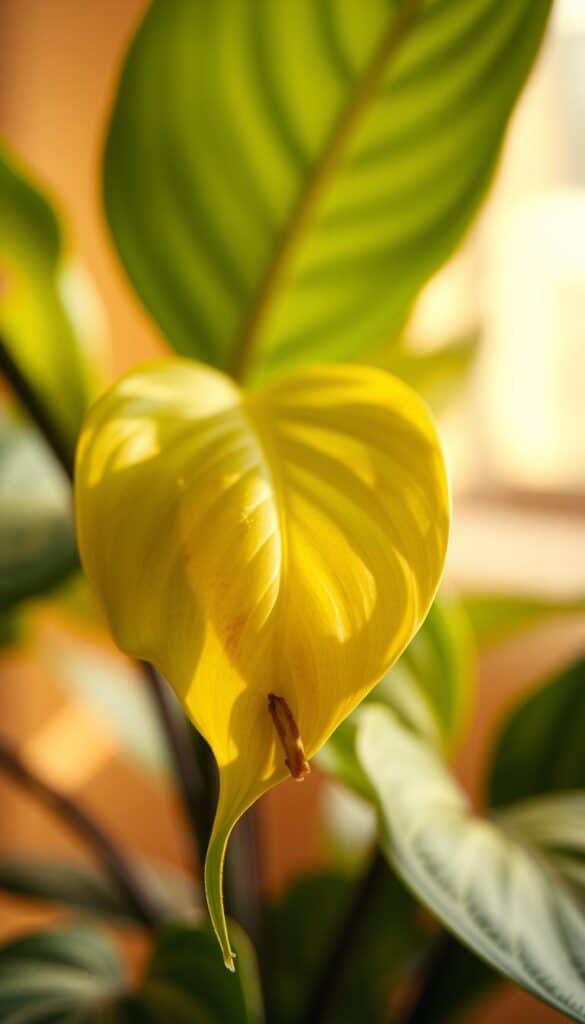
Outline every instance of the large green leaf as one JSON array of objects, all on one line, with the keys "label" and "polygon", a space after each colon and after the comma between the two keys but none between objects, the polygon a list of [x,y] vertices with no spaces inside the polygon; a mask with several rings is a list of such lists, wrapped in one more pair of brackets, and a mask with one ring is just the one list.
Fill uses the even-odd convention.
[{"label": "large green leaf", "polygon": [[[347,907],[354,896],[355,881],[339,873],[328,872],[299,879],[289,888],[283,897],[267,909],[265,930],[267,1002],[267,1019],[283,1024],[294,1024],[301,1020],[312,988],[336,938]],[[360,931],[353,936],[350,955],[338,984],[334,1001],[320,1024],[383,1024],[387,1021],[391,988],[418,947],[422,936],[416,917],[416,904],[395,876],[387,869],[377,872],[376,883],[369,894],[367,906],[361,916]]]},{"label": "large green leaf", "polygon": [[98,389],[103,356],[103,313],[89,282],[79,267],[68,262],[60,225],[53,207],[37,187],[31,183],[12,159],[0,151],[0,336],[23,372],[39,392],[56,421],[64,439],[72,448],[88,403]]},{"label": "large green leaf", "polygon": [[63,927],[56,930],[28,936],[0,949],[0,1020],[5,1024],[78,1024],[94,1020],[103,1004],[117,995],[126,985],[124,974],[117,952],[105,936],[88,928],[74,927]]},{"label": "large green leaf", "polygon": [[424,281],[452,251],[469,222],[489,182],[509,115],[538,49],[552,0],[367,0],[214,0],[154,0],[130,50],[116,99],[106,155],[104,198],[114,239],[136,289],[178,351],[256,379],[300,363],[350,358],[367,352],[397,330]]},{"label": "large green leaf", "polygon": [[535,832],[523,831],[518,818],[508,814],[499,825],[473,816],[466,798],[433,749],[401,724],[387,708],[371,706],[362,710],[358,727],[357,754],[378,799],[382,848],[405,882],[458,937],[489,963],[536,995],[577,1020],[585,1022],[585,912],[572,887],[569,871],[564,878],[560,861],[547,855],[547,848],[557,846],[550,834],[546,845],[536,841]]},{"label": "large green leaf", "polygon": [[525,594],[477,593],[467,595],[464,602],[478,645],[482,648],[489,648],[517,634],[542,624],[566,616],[585,614],[585,596],[569,599],[552,599]]},{"label": "large green leaf", "polygon": [[0,608],[8,608],[20,600],[48,589],[65,577],[78,564],[72,518],[70,489],[62,471],[34,431],[14,420],[0,406]]},{"label": "large green leaf", "polygon": [[497,741],[492,763],[489,785],[489,798],[491,805],[498,806],[564,790],[579,789],[585,790],[585,657],[532,692],[516,706],[507,720]]}]

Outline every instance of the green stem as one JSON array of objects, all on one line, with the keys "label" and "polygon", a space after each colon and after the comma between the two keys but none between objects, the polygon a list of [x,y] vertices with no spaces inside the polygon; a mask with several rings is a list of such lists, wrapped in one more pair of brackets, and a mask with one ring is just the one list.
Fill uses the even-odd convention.
[{"label": "green stem", "polygon": [[0,768],[16,782],[56,813],[91,847],[139,920],[149,928],[156,929],[164,920],[166,916],[122,850],[78,802],[55,788],[39,776],[22,760],[17,751],[6,739],[0,737]]},{"label": "green stem", "polygon": [[[194,757],[194,751],[189,741],[187,721],[172,708],[167,685],[150,665],[145,662],[138,662],[167,741],[174,764],[188,823],[192,848],[191,855],[195,876],[199,875],[199,857],[195,837],[204,834],[208,828],[208,823],[201,823],[200,809],[205,800],[205,783]],[[38,428],[69,479],[73,484],[74,464],[73,453],[65,441],[47,406],[22,371],[6,345],[0,337],[0,368],[13,392]]]},{"label": "green stem", "polygon": [[306,1012],[302,1020],[302,1024],[324,1024],[327,1020],[331,1020],[339,985],[356,945],[360,940],[361,925],[369,916],[376,893],[389,868],[380,851],[376,850],[365,873],[357,883],[338,931],[336,940],[331,949],[310,995]]}]

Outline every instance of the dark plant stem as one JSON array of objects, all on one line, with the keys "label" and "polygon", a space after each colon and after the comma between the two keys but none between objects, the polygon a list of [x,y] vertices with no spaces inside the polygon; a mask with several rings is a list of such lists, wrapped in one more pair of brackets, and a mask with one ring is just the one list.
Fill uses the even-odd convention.
[{"label": "dark plant stem", "polygon": [[[166,737],[173,761],[188,821],[194,831],[189,830],[189,835],[199,835],[199,808],[204,798],[204,781],[194,758],[194,750],[189,741],[187,724],[183,717],[174,712],[165,682],[149,664],[143,662],[139,664]],[[59,429],[41,397],[25,376],[0,336],[0,371],[5,377],[11,389],[38,428],[71,482],[73,482],[74,466],[73,453],[63,438]],[[199,869],[199,859],[195,842],[193,841],[192,858],[196,877]]]},{"label": "dark plant stem", "polygon": [[11,389],[31,418],[39,428],[46,442],[69,478],[73,479],[73,452],[71,448],[66,442],[53,418],[35,389],[30,383],[10,353],[4,341],[0,338],[0,371],[7,381]]},{"label": "dark plant stem", "polygon": [[339,984],[359,936],[361,923],[367,919],[378,887],[389,869],[380,851],[376,850],[365,873],[357,882],[344,917],[340,924],[336,941],[333,945],[320,973],[315,986],[309,998],[308,1008],[301,1024],[322,1024],[329,1019],[328,1014],[332,1012]]},{"label": "dark plant stem", "polygon": [[[455,1011],[452,989],[452,980],[454,970],[461,983],[462,976],[456,965],[461,964],[461,956],[473,963],[469,951],[462,946],[457,939],[445,930],[441,930],[435,938],[421,972],[422,977],[415,1000],[401,1017],[398,1024],[438,1024],[443,1018],[445,1007],[451,1005]],[[479,991],[477,979],[474,979],[474,988]],[[490,972],[484,986],[489,985]]]},{"label": "dark plant stem", "polygon": [[165,918],[163,911],[153,899],[151,893],[142,883],[138,875],[122,850],[102,829],[78,802],[58,790],[40,777],[25,763],[11,743],[0,737],[0,768],[16,782],[62,818],[68,825],[97,855],[138,919],[149,928],[157,928]]},{"label": "dark plant stem", "polygon": [[145,681],[166,736],[168,746],[175,764],[177,781],[188,820],[192,827],[188,831],[191,843],[190,856],[196,874],[205,855],[211,832],[215,803],[209,808],[207,772],[208,764],[202,765],[203,753],[200,761],[196,757],[191,735],[192,728],[174,697],[170,688],[151,664],[147,662],[140,662]]}]

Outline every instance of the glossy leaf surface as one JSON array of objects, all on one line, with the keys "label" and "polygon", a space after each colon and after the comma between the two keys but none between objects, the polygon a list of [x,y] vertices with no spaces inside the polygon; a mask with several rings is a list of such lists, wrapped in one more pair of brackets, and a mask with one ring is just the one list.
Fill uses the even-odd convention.
[{"label": "glossy leaf surface", "polygon": [[370,0],[365,4],[344,0],[225,0],[154,0],[129,50],[114,108],[105,162],[105,200],[114,240],[136,289],[177,351],[259,380],[301,364],[361,357],[397,331],[421,286],[452,251],[469,222],[489,183],[510,112],[536,54],[551,5],[550,0]]},{"label": "glossy leaf surface", "polygon": [[212,747],[220,770],[220,802],[207,862],[207,888],[211,911],[229,960],[220,900],[223,849],[235,820],[262,793],[287,775],[292,750],[281,750],[267,699],[272,692],[285,700],[300,731],[306,757],[310,759],[409,643],[431,604],[443,568],[449,521],[449,496],[437,434],[425,406],[410,389],[384,372],[364,367],[313,368],[258,391],[243,392],[222,373],[179,359],[155,363],[124,378],[93,407],[82,434],[77,463],[77,523],[81,556],[87,574],[103,604],[118,644],[127,652],[153,661],[170,681],[192,719]]},{"label": "glossy leaf surface", "polygon": [[434,751],[400,724],[389,710],[371,705],[361,712],[357,742],[358,757],[377,795],[380,817],[381,841],[386,854],[407,885],[439,917],[442,922],[481,957],[534,994],[580,1022],[585,1020],[585,910],[576,897],[569,877],[561,873],[558,860],[547,857],[547,849],[507,811],[498,824],[474,817],[465,796]]}]

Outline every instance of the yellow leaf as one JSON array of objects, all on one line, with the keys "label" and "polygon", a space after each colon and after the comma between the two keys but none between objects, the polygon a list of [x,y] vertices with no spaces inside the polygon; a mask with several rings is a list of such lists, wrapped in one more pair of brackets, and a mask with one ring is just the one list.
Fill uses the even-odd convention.
[{"label": "yellow leaf", "polygon": [[220,799],[206,866],[206,888],[210,912],[228,965],[232,961],[221,899],[221,872],[226,842],[237,818],[265,791],[291,773],[301,778],[306,764],[404,649],[428,612],[443,568],[449,521],[449,497],[444,464],[435,428],[425,405],[410,388],[381,370],[357,366],[319,367],[297,373],[259,390],[245,392],[221,372],[186,360],[171,359],[146,366],[121,380],[91,409],[81,436],[77,461],[77,523],[82,563],[104,606],[116,641],[124,651],[153,662],[169,680],[191,718],[212,747],[220,771]]}]

